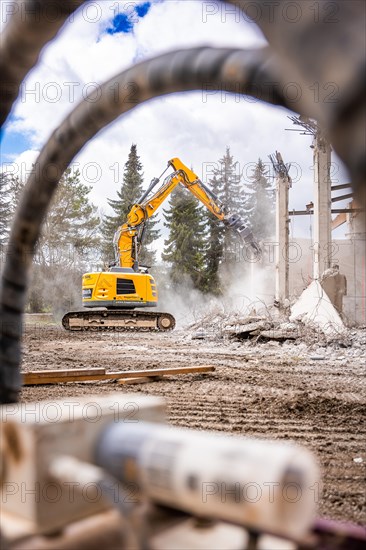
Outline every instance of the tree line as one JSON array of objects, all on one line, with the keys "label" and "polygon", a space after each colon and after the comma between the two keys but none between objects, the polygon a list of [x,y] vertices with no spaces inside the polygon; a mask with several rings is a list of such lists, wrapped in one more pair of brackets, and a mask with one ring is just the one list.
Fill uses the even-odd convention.
[{"label": "tree line", "polygon": [[[143,168],[136,144],[132,144],[124,169],[122,183],[113,198],[107,198],[111,213],[104,215],[90,199],[91,188],[81,181],[80,172],[67,169],[63,175],[43,226],[33,265],[32,278],[28,301],[28,310],[32,312],[52,310],[62,312],[80,304],[81,274],[86,271],[106,269],[114,258],[113,237],[118,227],[125,222],[130,208],[142,195],[145,187]],[[164,225],[168,232],[162,255],[165,277],[165,286],[174,289],[187,282],[195,288],[203,292],[219,295],[224,291],[223,282],[227,273],[234,269],[240,258],[240,248],[236,235],[215,218],[187,189],[177,186],[163,209]],[[249,222],[258,242],[274,235],[274,194],[273,185],[262,159],[258,160],[248,180],[244,182],[237,168],[237,164],[228,146],[207,183],[215,195],[228,207],[229,211],[237,213]],[[0,176],[0,244],[3,258],[9,235],[11,220],[14,215],[24,183],[17,177],[3,172]],[[161,262],[159,268],[153,243],[162,236],[157,226],[159,214],[155,214],[147,223],[140,255],[140,264],[151,267],[154,275],[161,276]]]}]

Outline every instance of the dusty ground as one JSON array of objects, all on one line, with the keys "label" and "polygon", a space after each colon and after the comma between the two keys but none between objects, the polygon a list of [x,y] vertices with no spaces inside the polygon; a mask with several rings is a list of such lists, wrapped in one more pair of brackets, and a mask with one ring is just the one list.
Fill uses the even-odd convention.
[{"label": "dusty ground", "polygon": [[265,438],[293,440],[315,452],[323,469],[324,492],[319,504],[319,514],[336,519],[365,523],[365,467],[366,463],[365,442],[365,354],[364,335],[361,331],[353,332],[353,347],[330,346],[324,347],[315,341],[310,348],[303,343],[270,343],[254,345],[251,341],[192,340],[190,335],[182,331],[159,335],[150,333],[90,334],[66,333],[60,327],[41,325],[34,327],[27,326],[25,331],[23,369],[28,370],[100,366],[109,370],[154,368],[194,365],[215,365],[216,371],[210,374],[188,375],[142,385],[119,386],[111,382],[104,382],[23,388],[22,401],[58,398],[115,391],[132,393],[137,392],[163,396],[167,399],[169,421],[175,425],[222,431]]}]

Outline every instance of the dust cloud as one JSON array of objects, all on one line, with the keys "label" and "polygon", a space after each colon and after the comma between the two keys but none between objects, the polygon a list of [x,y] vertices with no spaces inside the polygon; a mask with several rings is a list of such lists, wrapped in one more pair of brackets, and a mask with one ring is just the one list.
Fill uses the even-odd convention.
[{"label": "dust cloud", "polygon": [[[263,315],[274,301],[274,270],[253,263],[243,269],[243,264],[239,263],[230,269],[221,269],[219,273],[221,294],[217,296],[210,293],[203,293],[196,289],[189,278],[184,279],[180,285],[174,285],[166,281],[163,290],[159,292],[159,299],[158,310],[166,311],[174,315],[178,328],[183,328],[204,318],[211,314],[217,314],[227,316],[231,314],[244,316],[251,315]],[[159,289],[159,279],[157,283]]]}]

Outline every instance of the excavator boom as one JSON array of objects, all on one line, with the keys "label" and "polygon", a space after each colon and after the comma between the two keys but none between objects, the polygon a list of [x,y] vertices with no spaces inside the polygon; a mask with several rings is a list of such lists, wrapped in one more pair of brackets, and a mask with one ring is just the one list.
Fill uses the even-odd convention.
[{"label": "excavator boom", "polygon": [[186,188],[220,221],[237,232],[243,238],[245,243],[250,244],[254,250],[258,252],[258,247],[254,241],[253,236],[248,226],[237,213],[228,213],[225,206],[218,198],[198,177],[193,171],[183,164],[179,158],[172,158],[168,163],[175,171],[164,182],[162,186],[151,196],[150,193],[160,180],[154,177],[150,186],[138,203],[133,205],[127,217],[126,223],[119,227],[114,238],[116,266],[138,269],[138,249],[141,244],[141,235],[145,223],[157,210],[179,183]]}]

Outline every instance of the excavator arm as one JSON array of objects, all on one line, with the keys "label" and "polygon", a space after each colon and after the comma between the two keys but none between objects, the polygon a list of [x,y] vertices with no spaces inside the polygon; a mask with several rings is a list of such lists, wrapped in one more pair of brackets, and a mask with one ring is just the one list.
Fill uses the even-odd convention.
[{"label": "excavator arm", "polygon": [[[212,213],[216,216],[216,218],[232,229],[238,234],[245,244],[249,244],[255,253],[259,253],[260,249],[255,241],[249,226],[237,213],[228,212],[227,208],[219,199],[193,172],[189,170],[189,173],[194,175],[196,179],[186,178],[182,182],[185,187]],[[187,172],[187,168],[177,157],[169,161],[176,171]]]},{"label": "excavator arm", "polygon": [[[116,262],[117,266],[131,268],[138,272],[138,255],[142,240],[146,222],[156,211],[178,184],[182,182],[183,177],[181,173],[175,172],[164,180],[163,185],[151,196],[149,196],[154,187],[159,183],[159,178],[154,178],[147,190],[138,202],[132,206],[127,218],[127,222],[118,228],[114,236],[114,243]],[[188,172],[186,177],[189,177]]]},{"label": "excavator arm", "polygon": [[236,213],[229,213],[226,208],[214,193],[200,180],[196,174],[181,162],[179,158],[173,158],[167,164],[175,171],[165,179],[162,185],[154,194],[150,195],[154,188],[159,182],[159,178],[154,178],[139,202],[133,205],[128,215],[126,223],[119,227],[114,236],[114,246],[117,266],[131,268],[138,272],[138,256],[143,237],[146,222],[156,211],[165,200],[180,183],[185,187],[219,220],[238,233],[245,243],[250,244],[255,252],[259,251],[249,227]]}]

